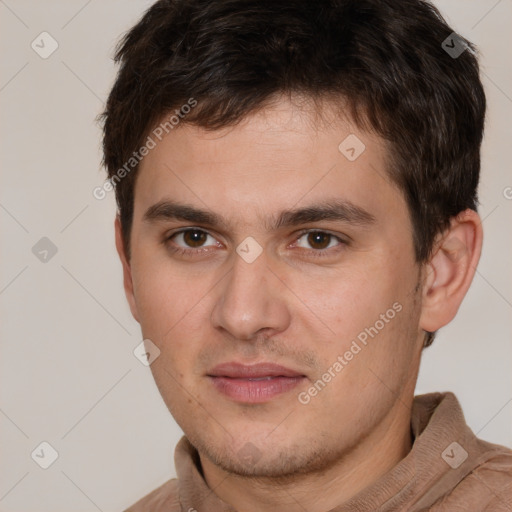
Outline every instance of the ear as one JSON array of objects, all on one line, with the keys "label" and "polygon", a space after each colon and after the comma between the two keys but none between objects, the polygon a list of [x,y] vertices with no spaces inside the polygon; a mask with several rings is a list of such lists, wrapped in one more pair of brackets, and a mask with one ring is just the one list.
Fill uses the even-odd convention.
[{"label": "ear", "polygon": [[119,215],[117,215],[115,221],[115,238],[116,248],[122,264],[123,272],[123,281],[125,294],[129,304],[131,312],[136,321],[139,322],[137,307],[135,299],[132,276],[130,263],[126,255]]},{"label": "ear", "polygon": [[480,218],[475,211],[467,209],[452,219],[450,226],[439,238],[436,244],[431,258],[426,267],[426,276],[423,283],[422,306],[420,321],[420,327],[427,332],[434,332],[448,323],[454,318],[473,279],[480,256],[483,238],[483,232]]}]

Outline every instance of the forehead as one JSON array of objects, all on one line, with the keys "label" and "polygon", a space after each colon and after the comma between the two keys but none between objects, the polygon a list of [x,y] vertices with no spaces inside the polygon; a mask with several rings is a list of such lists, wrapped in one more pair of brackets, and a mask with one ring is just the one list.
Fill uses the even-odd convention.
[{"label": "forehead", "polygon": [[139,167],[136,187],[134,220],[141,220],[147,209],[162,201],[173,199],[218,213],[218,217],[242,224],[246,223],[265,222],[265,215],[273,217],[282,210],[326,200],[341,199],[376,216],[404,208],[404,198],[386,174],[389,152],[385,142],[379,137],[356,127],[348,117],[335,115],[325,107],[321,116],[310,108],[300,107],[284,100],[245,118],[237,125],[215,130],[207,130],[197,126],[185,123],[169,131],[144,158]]}]

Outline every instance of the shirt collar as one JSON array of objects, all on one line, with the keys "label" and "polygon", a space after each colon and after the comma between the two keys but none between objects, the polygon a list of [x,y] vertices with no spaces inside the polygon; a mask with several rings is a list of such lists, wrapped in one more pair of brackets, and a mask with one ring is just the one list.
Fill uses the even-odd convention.
[{"label": "shirt collar", "polygon": [[[432,393],[415,397],[411,412],[411,429],[413,436],[413,445],[409,454],[387,473],[348,501],[335,508],[330,512],[385,512],[405,508],[410,511],[423,510],[452,488],[470,472],[475,465],[475,456],[461,462],[465,453],[471,453],[477,456],[477,440],[471,430],[467,426],[459,403],[453,393]],[[236,512],[232,507],[221,500],[207,484],[202,474],[198,452],[184,436],[179,442],[175,451],[175,462],[178,481],[180,502],[182,511],[191,510],[213,512]],[[457,468],[452,467],[460,462]]]}]

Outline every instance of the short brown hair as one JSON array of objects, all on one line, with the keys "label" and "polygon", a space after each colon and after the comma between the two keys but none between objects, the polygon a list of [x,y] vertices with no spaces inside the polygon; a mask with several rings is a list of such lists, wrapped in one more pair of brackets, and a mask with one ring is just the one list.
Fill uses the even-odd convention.
[{"label": "short brown hair", "polygon": [[[347,103],[355,123],[368,126],[389,142],[392,164],[388,166],[389,175],[405,195],[413,224],[416,258],[420,263],[430,256],[436,235],[448,227],[451,218],[467,208],[476,209],[480,162],[480,151],[485,115],[485,98],[473,45],[455,34],[432,4],[421,0],[161,0],[154,4],[120,42],[114,59],[121,67],[102,116],[104,124],[103,160],[111,180],[143,143],[149,132],[162,117],[195,97],[197,105],[182,121],[212,130],[235,124],[280,94],[298,93],[313,98],[328,96]],[[117,181],[115,189],[126,251],[129,258],[136,166],[133,171]],[[448,52],[457,45],[462,52],[458,55]]]}]

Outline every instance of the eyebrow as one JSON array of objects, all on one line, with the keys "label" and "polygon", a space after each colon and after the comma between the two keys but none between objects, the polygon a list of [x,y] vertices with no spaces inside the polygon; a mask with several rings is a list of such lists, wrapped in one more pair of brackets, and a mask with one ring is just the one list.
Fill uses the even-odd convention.
[{"label": "eyebrow", "polygon": [[[286,227],[291,227],[303,224],[329,220],[341,221],[363,227],[376,223],[376,218],[366,210],[346,200],[334,199],[300,208],[281,211],[277,216],[273,216],[266,223],[267,230],[271,231]],[[229,222],[222,216],[214,212],[196,207],[191,205],[169,200],[163,200],[149,207],[144,214],[142,222],[153,222],[175,220],[190,222],[196,224],[203,224],[215,227],[229,228]]]}]

